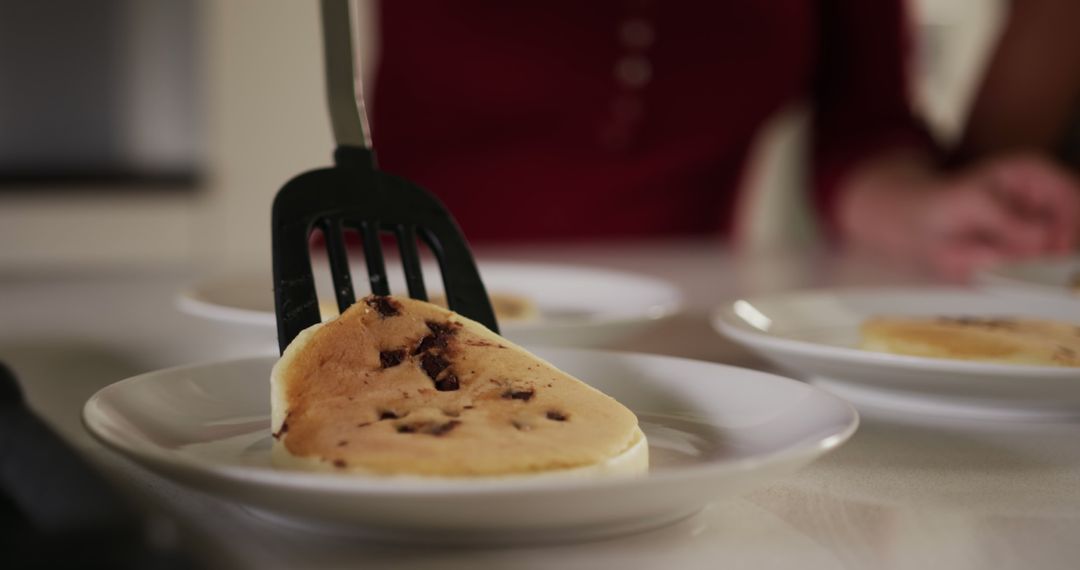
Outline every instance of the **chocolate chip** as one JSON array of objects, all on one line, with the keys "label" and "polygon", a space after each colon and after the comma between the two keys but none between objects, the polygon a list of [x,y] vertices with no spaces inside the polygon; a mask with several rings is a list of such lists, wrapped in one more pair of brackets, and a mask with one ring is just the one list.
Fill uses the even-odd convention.
[{"label": "chocolate chip", "polygon": [[980,327],[990,329],[996,329],[1000,328],[1007,329],[1015,328],[1016,324],[1015,320],[1007,318],[979,317],[967,316],[960,316],[958,317],[939,317],[938,322],[945,324],[950,324],[962,326]]},{"label": "chocolate chip", "polygon": [[405,350],[400,350],[384,351],[380,352],[380,363],[382,368],[388,368],[396,366],[402,362],[405,357]]},{"label": "chocolate chip", "polygon": [[380,411],[379,420],[399,419],[399,415],[394,412],[388,410]]},{"label": "chocolate chip", "polygon": [[546,411],[546,417],[551,420],[556,421],[562,422],[567,420],[568,416],[558,411],[552,410]]},{"label": "chocolate chip", "polygon": [[409,424],[403,424],[396,427],[396,432],[406,434],[421,433],[436,436],[440,436],[444,435],[452,430],[462,423],[460,420],[450,420],[450,421],[438,424],[428,421]]},{"label": "chocolate chip", "polygon": [[450,365],[449,361],[440,355],[427,353],[421,357],[421,367],[428,376],[434,380],[443,371]]},{"label": "chocolate chip", "polygon": [[340,440],[337,445],[339,446],[337,447],[343,447],[347,445],[349,443],[345,440]]},{"label": "chocolate chip", "polygon": [[458,378],[452,373],[448,373],[442,379],[435,381],[435,388],[439,391],[457,391],[460,387],[460,383]]},{"label": "chocolate chip", "polygon": [[385,296],[372,295],[365,300],[367,304],[377,312],[383,318],[400,315],[400,306],[393,300]]},{"label": "chocolate chip", "polygon": [[450,325],[426,320],[426,324],[431,334],[424,336],[419,342],[412,354],[419,354],[437,348],[441,349],[446,347],[449,339],[457,330]]},{"label": "chocolate chip", "polygon": [[534,396],[534,389],[520,390],[515,390],[511,389],[506,391],[502,395],[502,399],[510,399],[528,401]]},{"label": "chocolate chip", "polygon": [[447,336],[452,335],[455,331],[450,324],[445,324],[432,321],[426,321],[426,325],[433,334],[437,336]]},{"label": "chocolate chip", "polygon": [[457,420],[451,420],[451,421],[441,424],[433,428],[429,433],[435,436],[440,436],[444,435],[452,430],[456,427],[462,423]]},{"label": "chocolate chip", "polygon": [[288,431],[288,425],[287,421],[283,421],[283,422],[280,428],[277,432],[272,434],[273,439],[280,439],[280,437]]},{"label": "chocolate chip", "polygon": [[448,340],[446,336],[441,336],[433,334],[424,337],[420,340],[413,352],[414,355],[426,352],[435,349],[441,349],[446,347]]},{"label": "chocolate chip", "polygon": [[345,461],[341,459],[337,459],[333,461],[333,465],[338,468],[343,468],[347,465]]},{"label": "chocolate chip", "polygon": [[462,407],[464,408],[462,409],[469,410],[473,409],[476,407],[473,405],[466,405]]}]

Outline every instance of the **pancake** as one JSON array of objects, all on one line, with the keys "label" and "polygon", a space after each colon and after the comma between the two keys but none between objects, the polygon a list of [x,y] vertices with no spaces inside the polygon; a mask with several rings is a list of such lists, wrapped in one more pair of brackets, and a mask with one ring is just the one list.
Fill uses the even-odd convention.
[{"label": "pancake", "polygon": [[361,300],[339,317],[306,329],[289,345],[271,374],[273,455],[276,466],[376,475],[410,475],[444,477],[506,476],[563,473],[627,473],[647,470],[647,445],[633,413],[613,399],[565,373],[473,321],[435,305],[406,298],[373,296]]},{"label": "pancake", "polygon": [[968,360],[1007,364],[1070,367],[1080,367],[1080,326],[1069,323],[1032,318],[924,317],[900,317],[880,316],[866,320],[861,327],[861,349],[915,356]]},{"label": "pancake", "polygon": [[[535,302],[526,296],[501,292],[491,292],[489,298],[494,312],[499,322],[508,321],[526,321],[535,319],[540,316],[540,312]],[[444,308],[448,307],[445,295],[431,295],[430,301],[434,304]]]}]

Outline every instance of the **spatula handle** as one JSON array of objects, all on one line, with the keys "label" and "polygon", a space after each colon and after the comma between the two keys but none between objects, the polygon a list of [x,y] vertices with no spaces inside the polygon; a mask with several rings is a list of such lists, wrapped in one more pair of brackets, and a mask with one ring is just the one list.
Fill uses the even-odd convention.
[{"label": "spatula handle", "polygon": [[353,15],[350,9],[350,0],[321,0],[321,14],[323,33],[326,86],[332,128],[337,145],[372,149],[371,137],[362,92],[361,76],[353,41]]}]

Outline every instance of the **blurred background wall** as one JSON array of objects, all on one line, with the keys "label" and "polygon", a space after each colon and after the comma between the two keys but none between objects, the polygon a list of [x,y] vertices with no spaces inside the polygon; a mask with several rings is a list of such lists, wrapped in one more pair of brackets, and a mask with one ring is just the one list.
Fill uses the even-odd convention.
[{"label": "blurred background wall", "polygon": [[[106,2],[0,0],[0,245],[0,270],[110,265],[187,263],[200,268],[269,266],[269,209],[274,192],[292,175],[328,163],[333,145],[324,103],[317,2],[289,0],[110,0]],[[940,137],[954,137],[963,121],[971,93],[1001,22],[1003,0],[912,0],[917,36],[915,99]],[[778,116],[759,138],[747,182],[739,241],[760,250],[813,239],[815,230],[802,201],[805,115],[797,106]],[[370,86],[377,61],[373,0],[358,0],[358,25],[365,81]],[[105,171],[79,170],[79,148],[66,148],[82,140],[81,148],[105,152]],[[64,171],[49,167],[49,154],[69,156]],[[80,118],[63,112],[76,103],[94,107]],[[36,113],[16,112],[30,106]]]}]

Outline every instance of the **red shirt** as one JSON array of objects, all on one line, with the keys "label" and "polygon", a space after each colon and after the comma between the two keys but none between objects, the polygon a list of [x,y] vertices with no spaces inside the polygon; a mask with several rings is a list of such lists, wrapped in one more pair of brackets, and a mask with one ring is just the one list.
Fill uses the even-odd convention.
[{"label": "red shirt", "polygon": [[814,112],[814,142],[818,203],[827,209],[831,189],[850,164],[887,145],[921,142],[920,132],[909,111],[905,73],[905,24],[900,0],[728,0],[712,2],[436,0],[394,0],[381,4],[381,62],[373,102],[373,131],[380,167],[424,185],[446,203],[471,241],[564,239],[720,232],[729,230],[743,163],[756,130],[777,110],[796,99],[810,99]]}]

